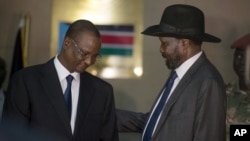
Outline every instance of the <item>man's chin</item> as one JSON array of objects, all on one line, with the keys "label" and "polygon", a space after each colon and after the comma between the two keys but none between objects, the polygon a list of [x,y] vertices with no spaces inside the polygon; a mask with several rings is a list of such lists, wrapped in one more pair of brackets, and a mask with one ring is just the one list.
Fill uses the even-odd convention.
[{"label": "man's chin", "polygon": [[167,62],[166,61],[166,65],[168,69],[173,70],[177,68],[176,66]]},{"label": "man's chin", "polygon": [[172,69],[172,68],[171,64],[170,66],[167,62],[165,63],[168,69]]},{"label": "man's chin", "polygon": [[85,71],[87,67],[77,67],[75,71],[79,73],[81,73]]}]

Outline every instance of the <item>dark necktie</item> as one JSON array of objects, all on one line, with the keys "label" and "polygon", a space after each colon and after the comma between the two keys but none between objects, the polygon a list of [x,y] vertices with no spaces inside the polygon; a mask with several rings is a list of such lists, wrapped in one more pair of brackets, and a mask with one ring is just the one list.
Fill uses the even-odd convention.
[{"label": "dark necktie", "polygon": [[151,141],[152,134],[155,127],[155,125],[160,114],[166,102],[168,96],[170,92],[173,85],[174,81],[177,76],[176,72],[174,71],[171,76],[166,85],[166,87],[164,92],[161,97],[161,99],[160,99],[158,104],[152,114],[151,118],[149,120],[147,127],[146,127],[142,141]]},{"label": "dark necktie", "polygon": [[71,86],[73,78],[73,76],[69,75],[66,77],[67,83],[67,87],[64,94],[65,101],[67,106],[67,110],[69,115],[69,118],[71,118],[71,109],[72,105],[71,98]]}]

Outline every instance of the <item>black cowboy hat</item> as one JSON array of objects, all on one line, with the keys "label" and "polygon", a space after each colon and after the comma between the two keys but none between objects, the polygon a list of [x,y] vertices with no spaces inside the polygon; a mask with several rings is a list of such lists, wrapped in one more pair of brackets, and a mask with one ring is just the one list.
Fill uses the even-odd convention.
[{"label": "black cowboy hat", "polygon": [[154,25],[147,28],[141,33],[143,34],[152,36],[165,37],[188,38],[189,39],[198,41],[211,42],[215,42],[213,43],[219,42],[222,40],[212,35],[205,33],[204,15],[202,11],[199,9],[193,6],[181,4],[175,4],[177,5],[173,5],[166,7],[163,14],[159,25]]}]

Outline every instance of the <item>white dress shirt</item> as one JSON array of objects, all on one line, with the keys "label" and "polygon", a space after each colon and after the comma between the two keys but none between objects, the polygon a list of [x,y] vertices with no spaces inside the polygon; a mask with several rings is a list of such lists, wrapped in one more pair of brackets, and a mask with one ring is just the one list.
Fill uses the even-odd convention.
[{"label": "white dress shirt", "polygon": [[54,60],[55,67],[58,75],[62,90],[63,94],[64,94],[65,91],[67,86],[67,82],[66,77],[69,75],[71,75],[75,78],[72,81],[71,94],[72,92],[72,109],[70,125],[71,125],[72,133],[74,132],[75,123],[77,111],[77,107],[79,95],[79,90],[80,78],[80,74],[75,72],[74,73],[70,73],[61,63],[56,56]]}]

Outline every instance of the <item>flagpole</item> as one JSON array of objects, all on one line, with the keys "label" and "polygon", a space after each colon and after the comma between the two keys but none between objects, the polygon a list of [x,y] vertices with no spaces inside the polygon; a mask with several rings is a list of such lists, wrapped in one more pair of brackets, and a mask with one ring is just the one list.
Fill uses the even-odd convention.
[{"label": "flagpole", "polygon": [[23,48],[23,64],[25,68],[28,64],[28,49],[29,37],[30,19],[30,15],[27,14],[23,16],[24,24],[22,28],[22,37],[23,37],[22,39],[23,43],[22,48],[23,46],[22,50]]}]

